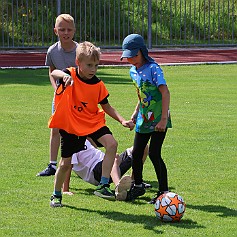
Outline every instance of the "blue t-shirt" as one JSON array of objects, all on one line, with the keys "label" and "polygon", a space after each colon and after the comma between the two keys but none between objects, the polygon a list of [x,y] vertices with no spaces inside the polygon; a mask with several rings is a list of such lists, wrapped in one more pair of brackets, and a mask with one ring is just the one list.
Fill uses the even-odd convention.
[{"label": "blue t-shirt", "polygon": [[[136,132],[143,133],[148,133],[153,132],[157,123],[161,120],[162,110],[162,95],[157,87],[161,85],[166,85],[166,82],[164,78],[163,71],[157,63],[153,62],[148,62],[138,69],[134,66],[131,67],[130,72],[130,77],[132,78],[133,82],[137,89],[138,97],[140,101],[139,113],[136,122]],[[168,113],[168,119],[167,126],[168,128],[172,127],[170,117]]]}]

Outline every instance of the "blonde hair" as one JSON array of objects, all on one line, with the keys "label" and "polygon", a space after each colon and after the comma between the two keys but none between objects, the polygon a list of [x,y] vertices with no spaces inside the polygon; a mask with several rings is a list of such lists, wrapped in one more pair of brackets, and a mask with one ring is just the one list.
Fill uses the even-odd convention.
[{"label": "blonde hair", "polygon": [[57,27],[62,20],[63,20],[69,23],[72,23],[75,29],[75,26],[74,19],[71,15],[67,14],[61,14],[57,16],[55,23],[55,27]]},{"label": "blonde hair", "polygon": [[100,56],[101,52],[99,47],[97,47],[93,44],[91,42],[85,41],[81,43],[77,46],[76,53],[76,58],[78,61],[82,61],[84,57],[94,58],[92,59],[96,60],[100,60]]}]

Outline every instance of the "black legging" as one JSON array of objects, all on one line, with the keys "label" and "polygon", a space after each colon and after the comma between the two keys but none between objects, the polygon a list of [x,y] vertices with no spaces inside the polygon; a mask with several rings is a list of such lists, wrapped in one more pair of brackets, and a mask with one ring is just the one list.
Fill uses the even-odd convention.
[{"label": "black legging", "polygon": [[142,177],[143,167],[142,156],[143,158],[144,150],[148,142],[150,138],[149,152],[149,156],[151,160],[155,170],[159,185],[159,190],[162,191],[168,191],[168,187],[167,172],[166,166],[161,156],[161,151],[162,145],[166,135],[167,130],[167,128],[165,132],[158,132],[146,133],[140,134],[142,133],[137,133],[135,134],[134,145],[132,155],[133,159],[132,166],[134,174],[135,184],[141,184],[143,181]]}]

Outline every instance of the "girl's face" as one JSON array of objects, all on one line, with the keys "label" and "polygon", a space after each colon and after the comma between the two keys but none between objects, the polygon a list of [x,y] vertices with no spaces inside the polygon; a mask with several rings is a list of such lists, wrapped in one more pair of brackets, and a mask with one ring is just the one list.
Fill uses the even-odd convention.
[{"label": "girl's face", "polygon": [[96,74],[99,64],[99,60],[93,57],[87,58],[89,57],[84,57],[83,60],[80,61],[76,60],[77,64],[79,67],[79,74],[81,78],[85,80],[90,79]]},{"label": "girl's face", "polygon": [[127,58],[127,61],[131,64],[135,66],[136,68],[140,68],[142,66],[146,63],[146,61],[142,54],[140,50],[139,50],[137,55],[131,58]]},{"label": "girl's face", "polygon": [[55,34],[59,37],[59,41],[60,39],[61,43],[64,43],[71,42],[74,36],[75,32],[75,28],[73,23],[63,20],[58,23],[58,24],[54,29]]}]

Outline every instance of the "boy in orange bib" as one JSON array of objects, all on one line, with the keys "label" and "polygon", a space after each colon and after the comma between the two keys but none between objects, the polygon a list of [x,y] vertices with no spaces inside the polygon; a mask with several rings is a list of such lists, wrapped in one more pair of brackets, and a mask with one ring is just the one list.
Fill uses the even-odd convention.
[{"label": "boy in orange bib", "polygon": [[[109,104],[108,99],[109,94],[103,82],[95,76],[99,64],[100,56],[100,49],[89,42],[83,42],[78,45],[76,52],[76,60],[77,68],[68,68],[64,70],[54,70],[51,75],[56,80],[60,80],[61,84],[56,93],[55,104],[55,111],[49,121],[49,128],[59,128],[61,137],[61,159],[55,175],[54,190],[50,204],[53,207],[61,206],[62,196],[61,189],[66,176],[66,173],[70,171],[72,154],[84,149],[85,140],[88,135],[95,141],[101,143],[105,148],[105,155],[102,167],[102,175],[100,183],[95,190],[94,194],[100,197],[108,199],[115,199],[114,195],[110,189],[109,184],[110,173],[113,165],[117,150],[117,143],[105,122],[105,113],[121,123],[124,127],[128,127],[131,131],[134,127],[132,120],[127,121]],[[101,108],[97,105],[100,104]]]}]

